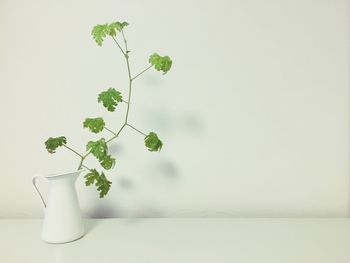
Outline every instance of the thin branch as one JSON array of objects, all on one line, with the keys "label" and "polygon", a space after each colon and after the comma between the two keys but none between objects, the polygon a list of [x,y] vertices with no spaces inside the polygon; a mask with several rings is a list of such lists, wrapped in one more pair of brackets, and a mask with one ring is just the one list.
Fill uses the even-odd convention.
[{"label": "thin branch", "polygon": [[116,133],[110,129],[106,127],[104,127],[104,129],[110,132],[115,135],[116,135]]},{"label": "thin branch", "polygon": [[126,55],[126,54],[120,45],[117,41],[113,35],[112,37],[114,41],[117,45],[123,54],[125,57]]},{"label": "thin branch", "polygon": [[73,149],[68,146],[64,144],[63,145],[63,146],[71,151],[82,158],[83,156]]},{"label": "thin branch", "polygon": [[[127,66],[129,81],[128,96],[127,107],[125,119],[124,124],[125,126],[127,123],[129,114],[130,106],[131,97],[132,89],[132,82],[131,71],[129,62],[129,58],[128,54],[125,55],[125,57]],[[123,29],[122,31],[121,30],[124,41],[126,50],[126,54],[128,51],[127,41],[124,34]]]},{"label": "thin branch", "polygon": [[145,134],[145,133],[141,131],[129,124],[127,124],[127,125],[136,131],[145,136],[147,136],[147,134]]},{"label": "thin branch", "polygon": [[119,135],[126,125],[127,124],[123,124],[122,126],[116,134],[108,140],[105,142],[108,143],[118,137]]},{"label": "thin branch", "polygon": [[145,72],[149,69],[152,68],[153,65],[151,65],[145,69],[138,74],[132,78],[132,80],[136,79],[136,78]]},{"label": "thin branch", "polygon": [[81,166],[90,171],[92,171],[92,169],[91,169],[86,166],[82,164]]},{"label": "thin branch", "polygon": [[128,50],[127,43],[123,30],[121,30],[124,42],[126,51],[126,53],[130,52]]},{"label": "thin branch", "polygon": [[89,153],[81,157],[80,164],[79,162],[78,170],[80,170],[82,168],[84,160],[86,157],[90,152],[87,152]]}]

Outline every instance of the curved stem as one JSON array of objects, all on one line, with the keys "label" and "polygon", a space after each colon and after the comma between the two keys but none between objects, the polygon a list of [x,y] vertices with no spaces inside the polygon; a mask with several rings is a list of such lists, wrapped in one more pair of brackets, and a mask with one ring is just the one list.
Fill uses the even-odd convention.
[{"label": "curved stem", "polygon": [[126,52],[126,53],[125,57],[127,66],[129,81],[128,99],[127,104],[127,109],[124,123],[126,126],[128,119],[130,107],[131,96],[132,88],[132,80],[130,66],[129,61],[128,50],[127,41],[124,34],[123,30],[121,30],[124,41]]},{"label": "curved stem", "polygon": [[[125,52],[115,38],[112,36],[113,39],[124,56],[126,61],[129,83],[128,94],[128,98],[127,102],[125,101],[123,102],[127,103],[127,108],[124,122],[120,129],[116,133],[109,129],[105,127],[105,129],[109,131],[115,135],[110,138],[105,142],[108,143],[117,138],[122,131],[128,123],[127,123],[129,115],[131,97],[132,85],[132,81],[131,72],[128,53],[129,53],[128,47],[127,45],[127,41],[123,32],[121,30],[125,46]],[[80,169],[83,167],[89,169],[83,164],[86,157],[90,155],[90,151],[86,152],[85,155],[81,155],[74,151],[77,154],[81,157],[81,158],[78,169]],[[138,130],[130,125],[128,125],[136,130]],[[139,132],[143,134],[140,130]],[[141,74],[143,73],[142,71]]]},{"label": "curved stem", "polygon": [[127,107],[125,119],[124,124],[127,124],[129,114],[130,106],[131,97],[132,87],[132,81],[130,72],[130,68],[128,58],[126,58],[127,62],[128,71],[129,75],[129,87],[128,96]]}]

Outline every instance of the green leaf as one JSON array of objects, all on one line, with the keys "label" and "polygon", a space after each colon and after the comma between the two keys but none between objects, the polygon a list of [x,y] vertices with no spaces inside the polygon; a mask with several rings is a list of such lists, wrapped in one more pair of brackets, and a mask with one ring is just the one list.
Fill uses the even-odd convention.
[{"label": "green leaf", "polygon": [[108,155],[108,149],[107,144],[104,138],[99,139],[101,140],[95,141],[89,141],[87,145],[87,151],[89,151],[99,160],[100,164],[104,169],[108,170],[114,167],[116,160],[110,155]]},{"label": "green leaf", "polygon": [[96,169],[92,169],[89,173],[84,176],[86,186],[89,186],[95,184],[99,193],[100,198],[103,198],[109,192],[112,182],[108,180],[103,172],[101,172],[101,174],[98,173]]},{"label": "green leaf", "polygon": [[112,182],[108,180],[103,172],[102,172],[100,176],[95,185],[96,185],[97,189],[100,193],[100,198],[102,198],[109,192]]},{"label": "green leaf", "polygon": [[65,137],[63,136],[59,136],[61,137],[54,137],[56,138],[50,137],[49,137],[45,143],[47,151],[50,153],[55,153],[55,150],[59,147],[67,143],[67,141]]},{"label": "green leaf", "polygon": [[107,170],[108,170],[114,167],[116,159],[110,156],[112,155],[106,155],[101,161],[100,163],[103,168]]},{"label": "green leaf", "polygon": [[87,151],[89,151],[100,161],[101,161],[106,157],[107,153],[107,143],[106,143],[104,138],[99,139],[101,140],[95,141],[89,141],[86,147]]},{"label": "green leaf", "polygon": [[106,91],[101,92],[98,96],[98,102],[102,102],[104,107],[106,107],[108,111],[109,111],[113,112],[118,104],[118,102],[122,102],[122,98],[121,93],[113,88],[110,88]]},{"label": "green leaf", "polygon": [[109,24],[107,23],[103,24],[99,24],[93,27],[92,31],[91,33],[96,42],[99,46],[102,46],[104,40],[107,35],[112,36],[116,36],[116,33],[121,31],[124,27],[128,26],[128,23],[126,22],[113,22]]},{"label": "green leaf", "polygon": [[120,32],[123,28],[129,25],[128,23],[124,21],[125,22],[120,22],[116,21],[118,22],[112,22],[108,27],[109,32],[107,33],[111,36],[115,36],[116,34],[116,32]]},{"label": "green leaf", "polygon": [[165,74],[169,71],[172,65],[172,60],[167,56],[161,56],[156,53],[155,53],[151,55],[149,59],[149,63],[151,63],[157,71],[162,71],[164,75]]},{"label": "green leaf", "polygon": [[145,145],[148,149],[148,150],[153,152],[156,151],[160,151],[163,145],[162,141],[158,138],[157,134],[153,132],[151,132],[145,137],[144,142],[145,140]]},{"label": "green leaf", "polygon": [[96,42],[101,47],[104,40],[104,39],[107,35],[108,29],[108,24],[99,24],[95,26],[94,26],[91,33]]},{"label": "green leaf", "polygon": [[84,129],[85,128],[89,128],[90,131],[94,133],[98,133],[102,131],[104,129],[105,123],[103,119],[103,118],[98,117],[100,118],[86,118],[83,124]]},{"label": "green leaf", "polygon": [[89,186],[95,183],[95,181],[97,181],[100,175],[99,174],[96,170],[97,169],[91,169],[89,173],[84,176],[85,180],[86,178],[85,182],[86,186]]}]

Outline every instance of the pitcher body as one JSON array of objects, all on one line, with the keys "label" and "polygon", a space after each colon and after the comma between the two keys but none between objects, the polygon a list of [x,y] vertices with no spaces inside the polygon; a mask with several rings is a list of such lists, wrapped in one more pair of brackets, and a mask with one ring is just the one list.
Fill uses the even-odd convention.
[{"label": "pitcher body", "polygon": [[35,184],[35,181],[38,176],[33,178],[33,183],[39,194],[43,202],[45,214],[43,222],[42,233],[42,239],[49,243],[64,243],[73,241],[82,237],[85,233],[78,199],[75,187],[75,182],[82,170],[74,172],[48,176],[40,176],[48,181],[49,189],[46,203]]}]

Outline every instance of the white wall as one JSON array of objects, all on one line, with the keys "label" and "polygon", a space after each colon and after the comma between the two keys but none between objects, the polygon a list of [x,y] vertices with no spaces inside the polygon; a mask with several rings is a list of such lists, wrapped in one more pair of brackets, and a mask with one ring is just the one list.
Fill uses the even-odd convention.
[{"label": "white wall", "polygon": [[84,216],[274,216],[349,216],[349,15],[348,0],[305,0],[231,1],[227,0],[205,1],[190,0],[168,1],[161,0],[141,1],[11,1],[1,0],[0,5],[0,118],[1,122],[0,153],[1,170],[0,217],[41,217],[42,210],[30,182],[31,176],[36,173],[49,173],[75,169],[80,161],[70,153],[61,148],[56,155],[48,155],[42,143],[50,136],[66,135],[70,146],[83,152],[87,140],[99,138],[82,129],[82,122],[85,117],[104,116],[112,128],[117,129],[126,107],[114,114],[108,113],[96,101],[97,94],[110,85],[126,93],[127,80],[124,62],[117,49],[110,40],[101,48],[96,45],[89,34],[94,24],[126,19],[130,24],[126,32],[132,54],[132,69],[135,74],[148,65],[147,58],[154,51],[171,56],[174,62],[172,71],[164,76],[153,70],[135,82],[133,102],[130,118],[133,124],[145,131],[156,131],[166,144],[160,153],[149,153],[143,145],[143,138],[129,129],[113,147],[118,159],[116,169],[107,174],[114,184],[107,198],[100,200],[93,188],[85,188],[82,177],[77,185]]}]

